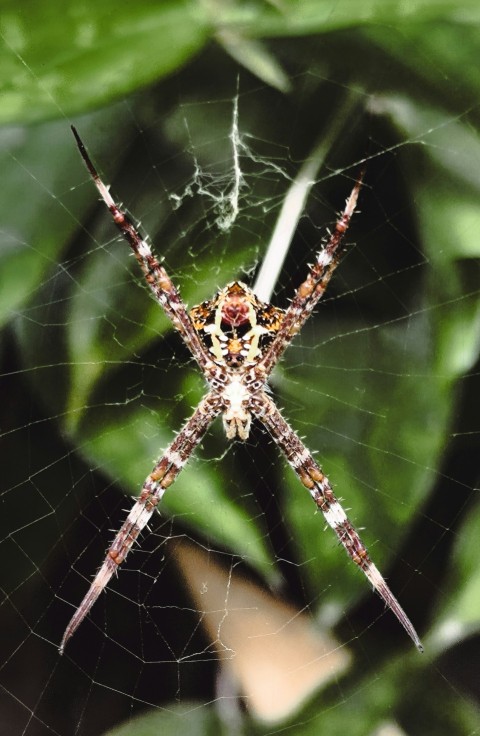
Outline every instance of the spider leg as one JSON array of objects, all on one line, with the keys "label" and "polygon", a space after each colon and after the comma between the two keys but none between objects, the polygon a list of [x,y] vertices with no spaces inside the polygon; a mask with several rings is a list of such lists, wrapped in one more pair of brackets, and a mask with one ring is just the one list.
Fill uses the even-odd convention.
[{"label": "spider leg", "polygon": [[327,241],[318,254],[315,262],[310,268],[309,274],[305,280],[298,288],[290,304],[283,317],[281,325],[274,339],[259,362],[257,369],[261,375],[267,377],[293,338],[300,330],[323,295],[336,268],[340,261],[344,236],[349,227],[351,219],[354,213],[362,183],[364,174],[363,169],[358,177],[352,190],[346,201],[345,207]]},{"label": "spider leg", "polygon": [[109,209],[115,223],[130,246],[144,274],[147,283],[156,299],[181,335],[184,341],[201,368],[208,373],[213,367],[213,363],[193,326],[191,319],[178,291],[165,270],[153,253],[148,243],[140,235],[138,231],[126,214],[116,203],[110,194],[108,187],[102,181],[75,127],[72,124],[71,128],[81,155],[90,174],[103,200]]},{"label": "spider leg", "polygon": [[369,581],[388,607],[390,608],[411,638],[419,651],[423,652],[423,646],[410,620],[391,591],[383,577],[371,559],[362,541],[333,492],[330,482],[305,446],[283,417],[273,402],[266,394],[261,393],[251,399],[251,410],[264,425],[285,456],[302,483],[307,489],[329,525],[334,531],[352,561],[362,570]]},{"label": "spider leg", "polygon": [[222,404],[218,397],[209,393],[202,401],[145,480],[141,493],[110,547],[104,560],[87,593],[74,614],[65,631],[59,650],[62,655],[66,644],[83,620],[120,565],[124,560],[141,532],[146,526],[165,491],[176,479],[192,453],[201,440],[213,419],[221,412]]}]

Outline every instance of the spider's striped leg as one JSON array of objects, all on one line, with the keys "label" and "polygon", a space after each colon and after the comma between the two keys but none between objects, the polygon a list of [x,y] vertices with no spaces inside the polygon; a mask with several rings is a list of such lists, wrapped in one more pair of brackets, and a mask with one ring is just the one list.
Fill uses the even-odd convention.
[{"label": "spider's striped leg", "polygon": [[88,170],[103,200],[109,209],[115,223],[131,247],[135,256],[141,267],[147,283],[156,299],[181,335],[184,341],[202,369],[208,373],[213,367],[212,361],[193,326],[191,319],[178,291],[165,270],[153,253],[147,241],[141,237],[138,231],[126,214],[116,203],[110,194],[108,187],[104,184],[91,160],[85,147],[75,127],[71,125],[77,145]]},{"label": "spider's striped leg", "polygon": [[112,576],[126,557],[140,533],[146,526],[165,491],[176,479],[192,453],[204,435],[210,424],[222,409],[222,404],[217,395],[210,394],[205,397],[145,480],[141,493],[110,547],[103,563],[84,598],[66,628],[59,650],[63,653],[66,643],[86,616]]},{"label": "spider's striped leg", "polygon": [[293,338],[300,330],[323,295],[335,270],[339,263],[342,252],[342,245],[344,236],[347,231],[354,213],[363,179],[364,172],[362,170],[346,202],[345,207],[327,241],[318,254],[315,262],[310,268],[307,278],[298,288],[282,320],[280,328],[259,363],[256,370],[266,379]]},{"label": "spider's striped leg", "polygon": [[302,483],[307,488],[328,524],[332,528],[351,559],[362,571],[385,603],[394,613],[419,650],[423,652],[423,646],[411,622],[388,586],[382,575],[372,561],[362,541],[333,492],[329,481],[298,436],[287,423],[276,406],[266,394],[258,394],[251,402],[251,410],[264,425],[285,456]]}]

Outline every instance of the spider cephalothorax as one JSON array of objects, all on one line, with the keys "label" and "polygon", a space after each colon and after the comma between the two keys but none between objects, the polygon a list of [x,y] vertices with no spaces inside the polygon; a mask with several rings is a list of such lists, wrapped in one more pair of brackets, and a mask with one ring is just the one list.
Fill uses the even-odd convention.
[{"label": "spider cephalothorax", "polygon": [[248,437],[251,423],[251,410],[250,401],[259,388],[252,388],[256,378],[248,369],[256,364],[258,360],[279,330],[285,311],[259,300],[251,289],[242,282],[234,281],[216,293],[212,299],[192,308],[189,312],[194,327],[207,351],[220,371],[213,371],[213,377],[210,381],[213,390],[217,392],[223,403],[223,412],[222,417],[227,439],[238,438],[245,441]]},{"label": "spider cephalothorax", "polygon": [[366,548],[335,495],[329,480],[300,438],[286,421],[266,391],[268,377],[288,345],[301,328],[322,296],[339,261],[342,241],[354,212],[363,176],[357,179],[340,217],[286,310],[261,302],[249,287],[237,280],[229,284],[211,299],[188,311],[172,281],[136,228],[117,204],[100,178],[76,130],[72,128],[79,150],[102,198],[109,209],[115,223],[131,247],[154,296],[171,320],[203,372],[208,385],[208,392],[144,481],[141,493],[111,545],[104,561],[84,598],[67,626],[60,647],[61,651],[128,554],[141,532],[147,525],[164,492],[176,479],[213,420],[222,413],[227,439],[248,437],[252,415],[261,422],[276,443],[351,559],[362,571],[389,608],[393,611],[419,650],[423,649],[415,629],[370,557]]}]

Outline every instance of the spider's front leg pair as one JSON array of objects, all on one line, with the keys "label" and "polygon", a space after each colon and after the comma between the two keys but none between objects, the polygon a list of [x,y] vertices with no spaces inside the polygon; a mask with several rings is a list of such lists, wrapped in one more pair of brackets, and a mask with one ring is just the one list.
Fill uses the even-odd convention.
[{"label": "spider's front leg pair", "polygon": [[334,229],[286,311],[259,301],[252,291],[239,281],[230,284],[213,298],[188,312],[174,284],[127,216],[115,202],[100,178],[76,130],[72,128],[81,154],[102,198],[109,209],[115,223],[132,248],[155,299],[159,302],[195,358],[211,389],[146,479],[139,497],[109,549],[105,560],[64,634],[60,648],[62,653],[66,643],[86,615],[145,527],[164,492],[174,481],[215,417],[222,412],[227,438],[247,439],[252,414],[260,421],[280,448],[302,483],[308,490],[352,560],[358,566],[402,624],[420,651],[422,646],[413,626],[370,558],[364,545],[334,494],[328,479],[299,438],[264,391],[270,373],[288,345],[307,319],[322,296],[340,259],[342,242],[355,209],[363,176],[358,178]]}]

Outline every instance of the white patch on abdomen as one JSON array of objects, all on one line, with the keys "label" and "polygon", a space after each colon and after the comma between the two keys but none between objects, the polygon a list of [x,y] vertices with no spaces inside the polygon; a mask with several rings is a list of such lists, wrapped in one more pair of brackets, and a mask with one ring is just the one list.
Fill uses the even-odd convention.
[{"label": "white patch on abdomen", "polygon": [[249,398],[249,393],[241,380],[240,376],[230,376],[230,381],[223,391],[223,397],[227,404],[227,409],[224,411],[223,418],[227,438],[231,439],[238,435],[242,439],[247,439],[249,433],[251,418],[249,413],[245,411],[243,404]]}]

